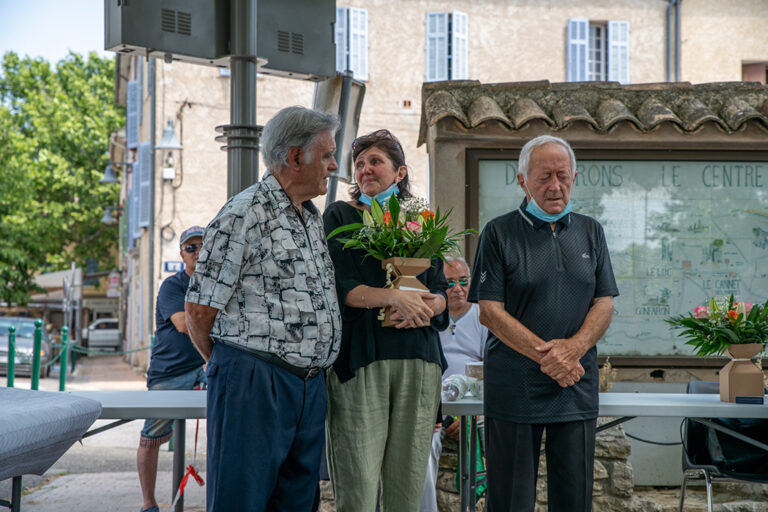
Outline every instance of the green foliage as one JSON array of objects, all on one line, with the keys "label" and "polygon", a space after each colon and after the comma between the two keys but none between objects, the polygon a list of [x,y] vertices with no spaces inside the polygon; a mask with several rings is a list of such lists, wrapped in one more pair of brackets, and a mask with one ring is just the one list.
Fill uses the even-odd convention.
[{"label": "green foliage", "polygon": [[709,306],[700,306],[695,309],[693,314],[681,315],[664,320],[674,328],[683,330],[677,336],[687,338],[686,344],[693,346],[698,356],[719,355],[723,354],[729,345],[736,344],[758,343],[764,346],[768,338],[768,301],[762,305],[755,305],[745,302],[735,302],[732,294],[727,300],[710,299]]},{"label": "green foliage", "polygon": [[106,153],[110,135],[124,124],[124,111],[114,104],[114,59],[103,59],[93,52],[86,58],[72,52],[53,68],[43,59],[22,58],[11,51],[2,56],[0,64],[0,301],[24,304],[34,290],[33,275],[40,271],[67,269],[73,261],[84,268],[89,260],[99,261],[100,268],[113,268],[117,244],[117,227],[101,225],[100,220],[106,205],[117,205],[120,189],[114,185],[100,185],[99,180],[107,163]]},{"label": "green foliage", "polygon": [[426,208],[423,200],[411,198],[399,201],[393,193],[384,208],[376,201],[372,202],[370,212],[366,211],[361,212],[363,222],[350,224],[338,227],[327,236],[329,240],[343,233],[352,232],[350,238],[338,238],[345,248],[362,249],[369,256],[382,260],[392,257],[437,258],[444,259],[445,254],[458,251],[459,247],[458,242],[462,237],[478,231],[469,229],[450,235],[447,220],[451,211],[442,216],[439,208],[434,212]]}]

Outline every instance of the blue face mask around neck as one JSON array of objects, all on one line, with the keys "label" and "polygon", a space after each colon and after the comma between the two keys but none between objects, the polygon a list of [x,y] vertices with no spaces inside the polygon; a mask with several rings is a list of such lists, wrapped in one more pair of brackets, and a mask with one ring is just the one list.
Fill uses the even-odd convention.
[{"label": "blue face mask around neck", "polygon": [[398,193],[399,189],[396,182],[392,184],[392,185],[383,191],[377,194],[373,198],[361,192],[359,199],[360,202],[369,206],[371,205],[372,199],[376,199],[379,203],[383,204],[392,194]]},{"label": "blue face mask around neck", "polygon": [[527,201],[526,212],[527,212],[539,219],[546,222],[556,222],[566,215],[572,212],[572,206],[570,200],[562,212],[555,214],[545,212],[536,202],[532,194],[529,191],[530,196],[530,200]]}]

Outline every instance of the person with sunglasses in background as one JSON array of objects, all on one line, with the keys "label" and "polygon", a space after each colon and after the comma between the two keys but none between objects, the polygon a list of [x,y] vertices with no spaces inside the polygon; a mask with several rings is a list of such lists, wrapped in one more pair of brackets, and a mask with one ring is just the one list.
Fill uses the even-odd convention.
[{"label": "person with sunglasses in background", "polygon": [[[203,369],[204,361],[189,337],[186,322],[185,307],[185,297],[191,276],[195,270],[205,228],[198,226],[193,226],[182,232],[180,239],[180,255],[185,268],[165,279],[160,287],[156,303],[156,331],[147,374],[147,386],[149,390],[191,390],[206,382]],[[160,445],[168,441],[173,433],[172,419],[147,419],[141,434],[140,443],[137,454],[137,467],[143,498],[142,512],[159,512],[155,496],[155,487]]]},{"label": "person with sunglasses in background", "polygon": [[[446,291],[450,321],[448,328],[439,333],[443,351],[448,365],[442,377],[448,377],[455,374],[465,375],[465,367],[467,363],[483,361],[485,346],[489,330],[479,322],[479,305],[468,302],[467,298],[471,281],[471,271],[465,259],[459,256],[446,256],[444,272],[448,287]],[[459,440],[459,421],[454,421],[454,417],[446,416],[436,425],[422,498],[420,512],[437,512],[436,484],[442,447],[442,438],[443,434],[454,440]],[[480,446],[483,453],[484,439],[482,423],[480,421]]]}]

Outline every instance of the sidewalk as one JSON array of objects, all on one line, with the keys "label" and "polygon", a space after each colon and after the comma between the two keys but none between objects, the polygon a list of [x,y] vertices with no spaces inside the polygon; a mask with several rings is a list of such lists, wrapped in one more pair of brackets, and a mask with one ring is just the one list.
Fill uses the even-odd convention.
[{"label": "sidewalk", "polygon": [[[137,512],[141,509],[142,499],[136,469],[136,451],[143,421],[133,421],[85,439],[71,447],[53,467],[42,477],[27,474],[23,478],[24,493],[21,510],[27,512]],[[146,390],[145,377],[122,360],[121,356],[92,356],[78,359],[75,374],[67,376],[66,390]],[[161,449],[156,490],[156,496],[162,511],[171,511],[172,454],[165,444]],[[205,489],[190,479],[184,493],[184,511],[205,511]],[[200,420],[198,430],[196,466],[204,480],[206,435],[205,420]],[[196,420],[187,420],[186,464],[192,464],[195,445]],[[40,379],[40,390],[58,391],[59,381],[58,369],[53,369],[50,378]],[[7,499],[10,495],[10,480],[0,483],[0,498]],[[31,381],[27,378],[16,378],[16,387],[29,389]],[[109,424],[113,420],[98,420],[91,428]],[[0,385],[6,385],[4,376]]]}]

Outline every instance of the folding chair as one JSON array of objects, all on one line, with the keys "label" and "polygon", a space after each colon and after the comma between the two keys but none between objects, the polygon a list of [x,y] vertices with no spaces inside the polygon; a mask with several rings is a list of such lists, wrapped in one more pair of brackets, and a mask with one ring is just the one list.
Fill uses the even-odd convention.
[{"label": "folding chair", "polygon": [[[691,419],[685,418],[683,425],[683,442],[682,465],[684,476],[681,488],[679,512],[683,511],[685,494],[687,483],[690,478],[703,478],[706,486],[707,506],[708,512],[712,512],[712,479],[737,480],[764,483],[768,483],[768,453],[724,433]],[[768,432],[768,420],[761,420],[715,419],[713,421],[744,434]],[[719,394],[719,382],[709,381],[691,381],[686,389],[688,394]],[[757,439],[763,443],[767,440]]]}]

